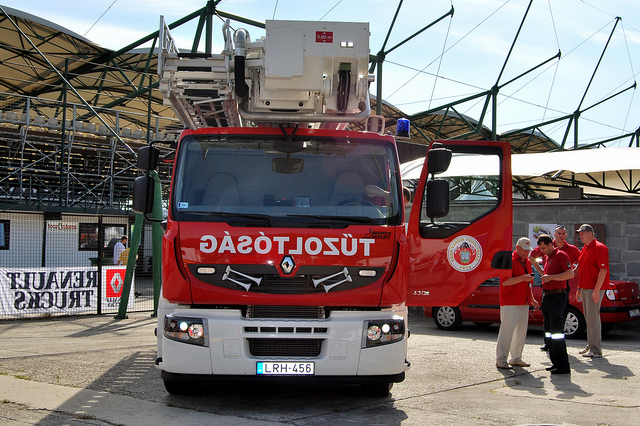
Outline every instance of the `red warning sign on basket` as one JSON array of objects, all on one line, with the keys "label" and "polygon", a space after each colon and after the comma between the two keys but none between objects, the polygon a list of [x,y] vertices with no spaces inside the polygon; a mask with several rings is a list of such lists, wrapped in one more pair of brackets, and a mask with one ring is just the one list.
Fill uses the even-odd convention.
[{"label": "red warning sign on basket", "polygon": [[126,269],[108,269],[106,272],[106,297],[121,297]]},{"label": "red warning sign on basket", "polygon": [[333,32],[329,31],[316,31],[316,42],[319,43],[333,43]]}]

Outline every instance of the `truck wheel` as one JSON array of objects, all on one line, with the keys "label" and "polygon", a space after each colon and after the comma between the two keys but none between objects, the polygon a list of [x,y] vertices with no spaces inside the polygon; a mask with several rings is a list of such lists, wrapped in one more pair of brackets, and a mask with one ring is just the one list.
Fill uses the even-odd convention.
[{"label": "truck wheel", "polygon": [[433,308],[433,317],[437,327],[443,330],[451,331],[459,329],[462,322],[461,314],[459,308],[455,307],[448,307],[437,307]]},{"label": "truck wheel", "polygon": [[169,381],[164,379],[164,384],[166,391],[172,395],[186,395],[193,394],[195,386],[191,383],[185,382],[186,381],[174,380]]},{"label": "truck wheel", "polygon": [[381,397],[385,397],[389,395],[389,393],[393,386],[393,383],[368,383],[366,384],[361,384],[361,388],[363,392],[370,396]]},{"label": "truck wheel", "polygon": [[569,339],[574,339],[582,337],[584,335],[586,328],[586,321],[582,313],[577,308],[570,306],[568,310],[567,316],[565,321],[564,330],[565,337]]}]

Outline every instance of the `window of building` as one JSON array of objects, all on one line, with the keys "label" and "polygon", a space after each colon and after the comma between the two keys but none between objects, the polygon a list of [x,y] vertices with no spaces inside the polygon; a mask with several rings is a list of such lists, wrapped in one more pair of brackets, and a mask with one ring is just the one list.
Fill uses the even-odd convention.
[{"label": "window of building", "polygon": [[98,251],[98,224],[94,223],[80,223],[79,228],[79,243],[78,250],[83,251]]},{"label": "window of building", "polygon": [[[98,251],[98,223],[79,223],[79,234],[78,251]],[[114,244],[119,240],[122,235],[125,235],[125,225],[108,225],[102,224],[102,238],[104,247],[112,250]]]},{"label": "window of building", "polygon": [[10,220],[0,220],[0,250],[9,250],[10,240]]}]

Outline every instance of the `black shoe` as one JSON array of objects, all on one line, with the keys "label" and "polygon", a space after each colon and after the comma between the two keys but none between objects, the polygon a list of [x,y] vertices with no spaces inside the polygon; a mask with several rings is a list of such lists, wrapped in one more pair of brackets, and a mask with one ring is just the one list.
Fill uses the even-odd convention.
[{"label": "black shoe", "polygon": [[547,371],[551,371],[555,369],[556,369],[556,367],[552,365],[553,366],[547,367],[544,369]]},{"label": "black shoe", "polygon": [[544,351],[549,351],[549,347],[546,345],[543,346],[539,348],[541,349],[539,350]]},{"label": "black shoe", "polygon": [[568,369],[563,369],[555,368],[551,370],[551,374],[570,374],[571,372],[571,370],[567,368]]}]

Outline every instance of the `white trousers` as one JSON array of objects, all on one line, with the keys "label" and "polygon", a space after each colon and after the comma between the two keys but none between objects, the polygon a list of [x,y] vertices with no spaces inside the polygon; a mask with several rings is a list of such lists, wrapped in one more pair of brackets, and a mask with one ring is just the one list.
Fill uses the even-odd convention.
[{"label": "white trousers", "polygon": [[509,354],[511,355],[509,362],[522,361],[522,354],[526,339],[528,325],[529,309],[529,305],[509,305],[500,307],[500,313],[501,321],[496,350],[496,362],[499,363],[507,362]]}]

